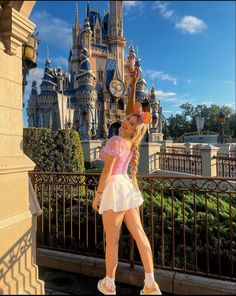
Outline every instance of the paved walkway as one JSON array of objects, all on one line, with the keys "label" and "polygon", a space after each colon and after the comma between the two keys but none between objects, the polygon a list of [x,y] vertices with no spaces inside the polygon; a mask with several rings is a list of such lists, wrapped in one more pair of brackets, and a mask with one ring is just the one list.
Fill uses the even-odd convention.
[{"label": "paved walkway", "polygon": [[[102,295],[97,289],[97,283],[99,279],[79,274],[71,273],[52,269],[41,267],[39,267],[39,278],[45,282],[45,294],[48,295]],[[140,295],[140,288],[123,284],[124,283],[116,283],[117,295]]]}]

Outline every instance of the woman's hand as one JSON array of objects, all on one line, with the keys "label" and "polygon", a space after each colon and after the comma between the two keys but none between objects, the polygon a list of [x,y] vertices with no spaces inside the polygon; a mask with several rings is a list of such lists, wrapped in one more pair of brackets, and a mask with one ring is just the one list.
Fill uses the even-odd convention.
[{"label": "woman's hand", "polygon": [[131,85],[136,85],[140,76],[140,69],[137,67],[135,67],[135,71],[132,73],[131,73],[130,77],[131,81]]},{"label": "woman's hand", "polygon": [[101,195],[99,195],[95,190],[95,195],[92,206],[95,211],[98,212],[100,204],[100,203],[101,199],[100,201]]}]

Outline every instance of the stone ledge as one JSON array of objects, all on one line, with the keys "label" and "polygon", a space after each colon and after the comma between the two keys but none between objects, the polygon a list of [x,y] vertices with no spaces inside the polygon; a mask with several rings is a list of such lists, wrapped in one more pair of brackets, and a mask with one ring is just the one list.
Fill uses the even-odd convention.
[{"label": "stone ledge", "polygon": [[6,49],[6,52],[11,55],[16,55],[17,51],[17,48],[23,44],[21,43],[24,43],[28,41],[28,35],[30,35],[33,31],[35,27],[35,24],[33,23],[20,13],[13,8],[7,5],[3,7],[3,9],[0,20],[0,33],[3,39],[3,42]]},{"label": "stone ledge", "polygon": [[[165,293],[179,295],[235,295],[236,289],[236,283],[225,281],[212,279],[198,276],[188,275],[172,271],[155,269],[155,275],[161,290]],[[37,264],[40,266],[52,268],[66,271],[79,273],[94,277],[104,277],[105,273],[105,259],[90,257],[64,252],[38,248],[37,251]],[[128,263],[119,262],[116,279],[119,282],[141,287],[143,287],[144,271],[142,266],[135,265],[134,269],[130,268]]]},{"label": "stone ledge", "polygon": [[6,156],[8,157],[2,156],[0,158],[0,175],[3,174],[11,173],[26,172],[33,170],[35,166],[35,164],[30,158],[23,154],[22,156]]}]

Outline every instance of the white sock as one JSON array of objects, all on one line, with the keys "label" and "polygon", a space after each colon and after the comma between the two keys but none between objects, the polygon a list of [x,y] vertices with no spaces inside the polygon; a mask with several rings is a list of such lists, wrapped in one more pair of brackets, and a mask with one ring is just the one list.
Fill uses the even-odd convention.
[{"label": "white sock", "polygon": [[144,283],[145,281],[145,285],[147,288],[151,288],[152,285],[155,281],[154,277],[154,273],[153,272],[151,273],[146,273],[145,271],[145,278]]},{"label": "white sock", "polygon": [[115,284],[115,278],[111,278],[107,276],[106,275],[105,282],[105,283],[108,288],[112,288],[110,287]]}]

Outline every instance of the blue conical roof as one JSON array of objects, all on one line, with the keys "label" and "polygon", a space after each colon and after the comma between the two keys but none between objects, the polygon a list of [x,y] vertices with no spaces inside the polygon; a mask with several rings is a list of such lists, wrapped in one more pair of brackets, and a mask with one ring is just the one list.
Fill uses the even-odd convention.
[{"label": "blue conical roof", "polygon": [[81,58],[82,62],[81,60],[80,70],[78,76],[79,77],[86,75],[93,76],[95,79],[95,75],[92,72],[89,58],[89,54],[88,50],[89,49],[83,48],[81,52]]},{"label": "blue conical roof", "polygon": [[52,69],[51,66],[50,61],[47,57],[45,64],[44,75],[42,79],[44,82],[45,80],[49,83],[51,82],[56,83],[56,79],[55,79],[53,67]]}]

